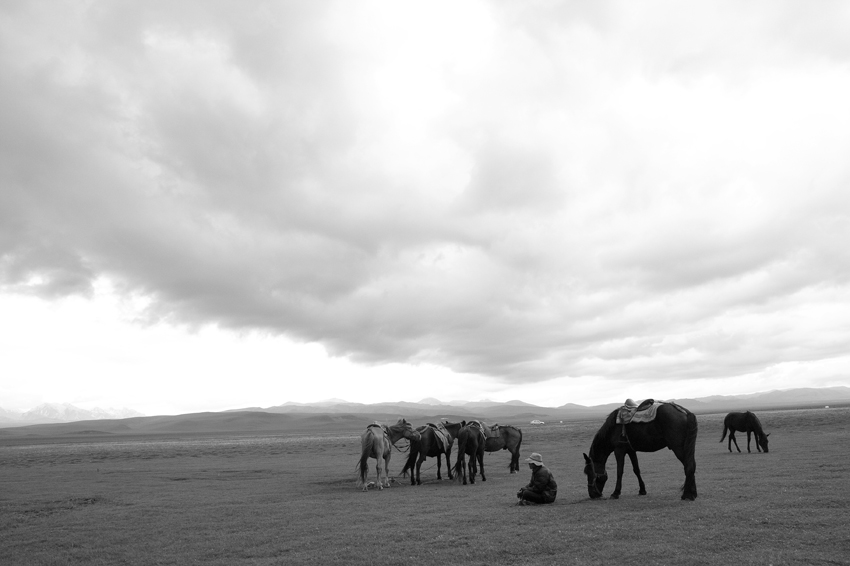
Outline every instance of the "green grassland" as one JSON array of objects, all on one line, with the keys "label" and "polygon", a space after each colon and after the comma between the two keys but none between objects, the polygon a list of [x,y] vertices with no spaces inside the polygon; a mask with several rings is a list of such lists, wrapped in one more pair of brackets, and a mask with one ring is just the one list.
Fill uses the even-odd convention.
[{"label": "green grassland", "polygon": [[[533,451],[541,452],[560,485],[557,503],[549,506],[516,507],[515,493],[531,473],[508,474],[509,453],[499,452],[484,456],[487,481],[465,486],[436,478],[435,460],[429,458],[422,467],[423,486],[412,486],[401,476],[390,490],[362,492],[355,488],[360,428],[348,426],[338,430],[298,428],[275,431],[125,435],[94,432],[51,435],[0,435],[0,564],[13,566],[83,564],[115,565],[430,564],[452,565],[641,564],[847,564],[850,556],[847,527],[850,522],[850,409],[759,411],[770,438],[770,454],[746,453],[746,435],[737,435],[744,453],[729,453],[720,441],[723,414],[699,415],[696,502],[681,501],[682,467],[669,450],[639,456],[649,495],[637,496],[638,485],[627,462],[622,498],[591,501],[587,496],[582,457],[601,420],[572,421],[535,427],[523,423],[523,458]],[[396,451],[391,462],[391,476],[400,473],[405,455]],[[615,466],[611,457],[606,495],[613,489]]]}]

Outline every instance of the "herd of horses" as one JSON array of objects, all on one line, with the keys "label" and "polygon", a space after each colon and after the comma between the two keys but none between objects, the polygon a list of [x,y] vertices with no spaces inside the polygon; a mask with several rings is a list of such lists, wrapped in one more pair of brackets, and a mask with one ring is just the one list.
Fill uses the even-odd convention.
[{"label": "herd of horses", "polygon": [[[511,453],[510,473],[518,472],[522,431],[511,425],[487,425],[481,421],[429,423],[415,428],[403,417],[394,426],[371,424],[361,436],[361,453],[358,486],[368,491],[368,459],[375,458],[378,488],[389,487],[388,468],[394,443],[404,437],[409,440],[409,452],[402,474],[409,472],[412,486],[421,484],[420,469],[426,458],[437,458],[437,478],[441,479],[442,456],[445,456],[448,478],[474,484],[480,467],[481,480],[486,481],[483,460],[484,452],[507,450]],[[624,425],[618,422],[619,408],[610,413],[592,440],[589,453],[584,454],[588,494],[591,499],[601,498],[607,479],[606,462],[613,452],[617,467],[616,487],[609,497],[616,499],[620,496],[626,455],[638,480],[640,496],[647,494],[641,473],[636,452],[654,452],[668,447],[683,465],[685,477],[681,498],[692,501],[697,497],[695,451],[698,428],[696,416],[687,409],[673,402],[658,403],[654,419],[647,422],[630,422]],[[748,453],[752,435],[758,451],[768,453],[768,436],[756,415],[747,411],[730,413],[725,417],[721,444],[728,435],[729,451],[733,442],[740,453],[734,432],[746,432]],[[452,446],[456,440],[458,444],[456,464],[452,467],[450,461]]]},{"label": "herd of horses", "polygon": [[[388,468],[394,443],[403,437],[409,440],[409,452],[402,474],[410,473],[411,485],[421,485],[421,467],[426,458],[437,458],[437,478],[442,479],[442,459],[445,455],[448,478],[461,477],[464,485],[468,480],[474,484],[479,465],[482,481],[486,481],[483,460],[484,452],[507,450],[511,455],[509,467],[511,473],[518,472],[522,433],[521,429],[511,425],[498,425],[488,426],[481,421],[443,422],[436,424],[431,423],[415,428],[404,418],[390,426],[376,423],[368,426],[361,436],[361,457],[358,463],[359,473],[358,487],[368,491],[368,460],[373,457],[376,461],[377,480],[374,485],[380,489],[389,486]],[[458,444],[457,460],[453,468],[450,460],[452,448],[456,440]]]}]

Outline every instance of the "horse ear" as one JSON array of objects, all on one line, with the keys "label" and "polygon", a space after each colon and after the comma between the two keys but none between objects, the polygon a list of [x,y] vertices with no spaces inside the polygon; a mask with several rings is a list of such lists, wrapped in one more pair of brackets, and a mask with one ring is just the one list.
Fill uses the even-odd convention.
[{"label": "horse ear", "polygon": [[770,433],[766,433],[765,436],[770,436]]},{"label": "horse ear", "polygon": [[591,462],[591,461],[587,455],[588,454],[583,453],[584,458],[586,462],[586,463],[590,464]]}]

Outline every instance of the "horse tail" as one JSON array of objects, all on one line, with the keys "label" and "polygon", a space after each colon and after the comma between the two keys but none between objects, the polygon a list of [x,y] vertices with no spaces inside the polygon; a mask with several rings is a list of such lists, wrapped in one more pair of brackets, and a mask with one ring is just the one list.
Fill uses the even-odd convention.
[{"label": "horse tail", "polygon": [[513,472],[514,471],[518,472],[519,470],[520,447],[521,447],[523,436],[522,430],[517,427],[511,427],[516,431],[517,435],[517,440],[515,444],[510,451],[511,453],[511,460],[509,464],[509,471]]},{"label": "horse tail", "polygon": [[695,456],[698,425],[696,415],[688,410],[687,419],[687,432],[683,448],[685,457],[683,462],[685,470],[686,479],[683,488],[683,492],[692,500],[697,497],[697,492],[695,480],[695,471],[696,467]]},{"label": "horse tail", "polygon": [[722,436],[719,442],[722,443],[726,437],[727,432],[728,428],[725,422],[724,423],[724,424]]},{"label": "horse tail", "polygon": [[[456,462],[453,467],[452,470],[455,476],[455,481],[459,481],[463,472],[462,460],[465,456],[466,444],[467,439],[465,435],[463,437],[459,434],[457,439],[458,441],[458,450]],[[447,457],[448,460],[448,454]]]},{"label": "horse tail", "polygon": [[366,485],[368,473],[368,461],[374,441],[374,437],[370,433],[367,437],[363,437],[362,444],[361,456],[356,467],[359,468],[359,478],[357,483],[358,487],[362,487]]},{"label": "horse tail", "polygon": [[688,459],[693,459],[695,455],[696,442],[698,431],[698,425],[696,415],[690,412],[687,414],[687,436],[685,440],[685,454]]},{"label": "horse tail", "polygon": [[418,457],[421,447],[421,438],[420,441],[415,441],[411,440],[409,443],[408,456],[400,474],[405,478],[409,470],[413,477],[417,457]]}]

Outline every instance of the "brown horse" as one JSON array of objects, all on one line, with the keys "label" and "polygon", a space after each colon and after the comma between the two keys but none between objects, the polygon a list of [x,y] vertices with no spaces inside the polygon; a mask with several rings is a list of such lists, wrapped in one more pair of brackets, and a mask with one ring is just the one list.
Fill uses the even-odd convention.
[{"label": "brown horse", "polygon": [[617,499],[621,492],[625,456],[628,455],[639,483],[640,495],[646,495],[645,485],[641,477],[637,459],[636,451],[654,452],[666,447],[672,450],[683,465],[685,474],[685,481],[682,491],[682,500],[694,500],[697,496],[695,477],[695,447],[698,428],[696,416],[686,409],[674,403],[664,403],[658,407],[655,419],[649,422],[633,422],[626,425],[616,424],[616,419],[619,409],[613,411],[596,434],[590,448],[590,455],[584,454],[586,464],[584,470],[587,479],[589,496],[593,499],[600,498],[607,480],[606,461],[613,451],[617,462],[617,484],[610,498]]},{"label": "brown horse", "polygon": [[[484,451],[486,439],[482,424],[478,421],[473,420],[468,423],[462,422],[462,427],[457,434],[458,450],[457,459],[454,468],[455,480],[462,478],[463,485],[467,485],[467,466],[469,473],[470,483],[474,484],[478,466],[480,464],[482,481],[486,481],[484,470]],[[469,456],[468,467],[465,459]]]},{"label": "brown horse", "polygon": [[[462,427],[462,423],[443,422],[438,425],[428,424],[416,428],[420,435],[419,440],[411,441],[408,459],[402,471],[403,474],[410,470],[411,476],[411,485],[421,485],[421,466],[426,457],[437,457],[437,478],[441,480],[441,458],[445,455],[449,479],[452,479],[452,474],[450,460],[452,445],[458,433]],[[445,439],[445,443],[440,438],[440,433]]]},{"label": "brown horse", "polygon": [[764,432],[759,419],[754,413],[748,411],[744,413],[738,412],[732,412],[727,415],[724,420],[724,429],[720,442],[722,443],[726,436],[728,430],[729,434],[728,447],[729,452],[731,452],[731,445],[733,441],[739,453],[741,452],[736,440],[735,435],[736,431],[746,432],[747,436],[747,444],[748,454],[750,451],[751,435],[755,434],[756,440],[756,446],[758,451],[768,453],[768,438],[769,434]]},{"label": "brown horse", "polygon": [[407,438],[411,443],[419,440],[419,433],[414,430],[411,424],[402,418],[395,425],[389,426],[376,423],[369,425],[361,436],[361,457],[358,463],[359,471],[358,487],[362,487],[363,491],[367,491],[369,485],[367,481],[368,469],[368,458],[376,458],[377,480],[376,484],[379,490],[390,486],[388,469],[392,453],[392,446],[402,437]]},{"label": "brown horse", "polygon": [[493,452],[501,450],[508,450],[512,456],[509,465],[510,473],[519,473],[520,448],[522,441],[522,430],[511,425],[493,425],[491,428],[482,422],[484,432],[486,437],[484,448],[485,452]]}]

